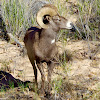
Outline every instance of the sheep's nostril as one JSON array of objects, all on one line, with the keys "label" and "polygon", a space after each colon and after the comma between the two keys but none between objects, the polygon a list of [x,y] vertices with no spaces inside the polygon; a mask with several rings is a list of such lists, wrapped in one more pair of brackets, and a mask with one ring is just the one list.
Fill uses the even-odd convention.
[{"label": "sheep's nostril", "polygon": [[71,30],[73,32],[77,31],[76,30],[72,22],[68,21],[66,24],[66,28]]},{"label": "sheep's nostril", "polygon": [[71,22],[69,20],[66,24],[66,28],[69,29],[73,28],[72,27]]},{"label": "sheep's nostril", "polygon": [[67,25],[67,29],[69,29],[73,32],[77,31],[76,30],[76,29],[72,22],[68,21],[66,25]]},{"label": "sheep's nostril", "polygon": [[75,26],[71,23],[72,28],[70,30],[73,32],[77,31],[76,30]]}]

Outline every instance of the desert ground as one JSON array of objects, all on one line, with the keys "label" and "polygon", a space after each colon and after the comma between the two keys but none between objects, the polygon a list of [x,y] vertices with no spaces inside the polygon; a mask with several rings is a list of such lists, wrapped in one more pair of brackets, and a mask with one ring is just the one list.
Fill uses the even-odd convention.
[{"label": "desert ground", "polygon": [[[63,56],[66,56],[64,62],[60,65],[55,66],[52,76],[52,95],[50,100],[95,100],[99,100],[100,98],[100,43],[99,41],[95,41],[75,40],[68,40],[68,41],[63,43],[59,42],[58,41],[57,45],[60,45],[59,52],[61,53],[65,52],[65,55]],[[0,40],[0,70],[5,71],[11,74],[14,78],[19,79],[23,81],[28,81],[33,82],[34,80],[34,75],[32,66],[28,58],[25,49],[23,52],[22,48],[21,48],[16,45],[14,45],[5,41]],[[18,88],[12,88],[6,91],[7,92],[1,91],[0,96],[0,100],[6,99],[7,100],[43,100],[35,92],[28,89],[28,88],[23,89],[16,87]],[[38,80],[40,86],[41,84],[41,76],[38,70]],[[45,76],[47,76],[46,69],[46,64],[44,64],[45,68]],[[24,44],[22,41],[21,43],[23,46],[24,48]]]}]

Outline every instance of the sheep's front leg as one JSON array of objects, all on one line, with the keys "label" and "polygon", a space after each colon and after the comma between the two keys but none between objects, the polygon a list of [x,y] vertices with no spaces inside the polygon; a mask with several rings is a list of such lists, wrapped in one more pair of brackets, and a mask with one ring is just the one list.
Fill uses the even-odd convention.
[{"label": "sheep's front leg", "polygon": [[51,61],[47,63],[48,71],[48,78],[47,76],[48,82],[48,92],[50,95],[51,87],[51,77],[54,66],[54,62],[51,62]]},{"label": "sheep's front leg", "polygon": [[42,63],[37,63],[37,66],[41,74],[41,81],[42,79],[41,88],[41,93],[44,97],[45,93],[45,75],[43,65]]}]

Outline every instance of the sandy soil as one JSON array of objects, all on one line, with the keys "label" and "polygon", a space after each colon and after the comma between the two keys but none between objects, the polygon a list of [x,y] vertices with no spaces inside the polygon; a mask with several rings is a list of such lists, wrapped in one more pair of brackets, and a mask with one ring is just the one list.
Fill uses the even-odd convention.
[{"label": "sandy soil", "polygon": [[[68,91],[70,90],[74,90],[71,92],[75,93],[73,92],[79,91],[77,93],[78,95],[82,95],[84,92],[86,96],[86,92],[88,95],[88,91],[89,91],[96,90],[98,91],[100,83],[100,42],[96,41],[89,41],[89,42],[80,40],[82,41],[69,41],[64,43],[62,47],[62,43],[58,43],[58,45],[61,45],[62,49],[60,47],[60,52],[65,51],[66,51],[68,56],[69,54],[71,59],[66,63],[66,64],[64,67],[60,66],[55,67],[54,72],[53,70],[52,80],[56,80],[54,79],[60,77],[63,79],[63,84],[65,84],[61,87],[65,87],[65,95],[67,92],[67,97],[65,98],[70,98],[70,95],[68,95]],[[23,81],[27,81],[28,80],[32,82],[34,78],[33,71],[32,67],[28,58],[26,54],[23,54],[23,53],[20,48],[15,45],[13,45],[4,41],[0,41],[0,70],[5,70],[14,76],[14,77]],[[39,83],[41,78],[39,71],[38,74],[38,81]],[[81,97],[82,98],[84,96],[81,96]],[[90,98],[90,93],[89,96]],[[85,90],[89,90],[87,91]],[[75,100],[74,98],[73,100]],[[81,100],[80,98],[79,100]],[[87,98],[86,100],[88,100]]]}]

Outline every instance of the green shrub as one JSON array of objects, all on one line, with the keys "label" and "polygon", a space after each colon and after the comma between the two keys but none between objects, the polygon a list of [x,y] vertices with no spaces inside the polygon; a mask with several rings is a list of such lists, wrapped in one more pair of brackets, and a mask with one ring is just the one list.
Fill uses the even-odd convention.
[{"label": "green shrub", "polygon": [[[84,2],[82,2],[82,0],[79,1],[81,2],[78,2],[79,17],[78,27],[81,29],[81,33],[84,39],[85,38],[90,39],[95,40],[93,39],[98,39],[100,34],[99,35],[99,30],[100,16],[100,0],[84,0]],[[86,24],[88,27],[89,28],[84,27]]]},{"label": "green shrub", "polygon": [[28,6],[25,5],[24,1],[16,0],[2,0],[2,13],[3,19],[5,23],[7,32],[9,33],[13,33],[12,34],[19,37],[20,33],[25,31],[28,27],[32,26],[33,23],[35,23],[35,21],[33,17],[34,16],[29,16],[28,13],[27,9],[28,11]]},{"label": "green shrub", "polygon": [[[31,26],[36,25],[36,18],[34,18],[34,16],[32,12],[34,7],[33,7],[31,12],[30,13],[31,7],[29,7],[28,3],[30,2],[32,5],[32,1],[30,0],[26,0],[27,2],[27,3],[23,0],[2,0],[2,13],[3,19],[6,25],[6,30],[14,35],[18,36],[16,37],[21,37],[20,34],[24,35],[24,33],[27,29],[27,28]],[[74,36],[75,40],[77,37],[81,38],[79,37],[83,38],[87,38],[89,35],[92,39],[99,38],[100,38],[99,33],[100,29],[99,31],[100,17],[100,0],[79,0],[76,2],[78,2],[77,6],[79,13],[79,21],[77,26],[77,28],[78,26],[81,31],[79,36],[78,30]],[[68,0],[46,0],[51,2],[49,3],[52,3],[57,7],[60,14],[64,16],[67,16],[67,12],[68,12],[66,8],[66,2],[70,1]],[[88,25],[89,28],[91,32],[87,32],[87,31],[84,27],[85,24]],[[69,32],[65,32],[66,33],[65,35],[69,34],[67,33]],[[73,14],[74,14],[73,10],[72,13]],[[71,8],[73,8],[72,6]],[[35,8],[34,10],[36,10]]]}]

